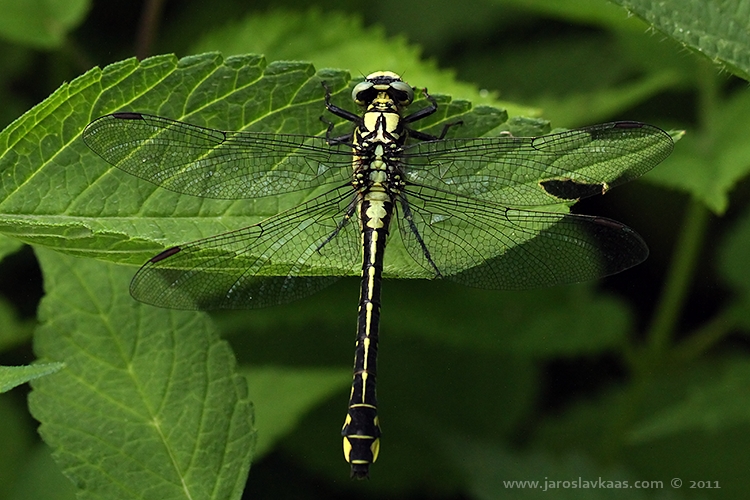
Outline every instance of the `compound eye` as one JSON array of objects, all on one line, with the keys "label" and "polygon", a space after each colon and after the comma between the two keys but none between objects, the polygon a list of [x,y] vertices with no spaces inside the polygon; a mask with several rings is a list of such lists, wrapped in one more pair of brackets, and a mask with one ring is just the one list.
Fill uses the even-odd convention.
[{"label": "compound eye", "polygon": [[357,84],[353,89],[352,94],[352,98],[357,104],[362,105],[366,104],[372,100],[372,95],[373,83],[369,81],[364,81]]},{"label": "compound eye", "polygon": [[402,81],[395,81],[390,84],[390,87],[395,91],[393,94],[393,98],[397,100],[400,105],[405,106],[411,104],[414,98],[414,91],[411,86],[407,83]]}]

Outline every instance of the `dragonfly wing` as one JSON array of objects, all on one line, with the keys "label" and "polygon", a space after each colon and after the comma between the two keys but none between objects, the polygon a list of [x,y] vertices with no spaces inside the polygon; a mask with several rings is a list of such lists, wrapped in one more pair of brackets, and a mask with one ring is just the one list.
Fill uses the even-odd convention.
[{"label": "dragonfly wing", "polygon": [[83,133],[84,140],[89,147],[107,162],[131,174],[172,191],[209,198],[228,199],[253,198],[290,192],[332,183],[344,182],[351,177],[352,149],[342,145],[329,145],[324,137],[254,132],[228,132],[200,127],[160,117],[137,113],[117,113],[101,117],[87,126]]},{"label": "dragonfly wing", "polygon": [[403,156],[407,181],[441,190],[511,206],[539,207],[603,193],[610,188],[633,179],[645,173],[667,157],[673,149],[673,141],[665,131],[653,126],[636,122],[614,122],[537,137],[460,138],[416,143],[405,148]]},{"label": "dragonfly wing", "polygon": [[402,240],[409,254],[422,266],[436,275],[470,286],[491,289],[522,289],[578,282],[614,274],[642,262],[648,256],[648,249],[639,235],[626,226],[606,218],[524,210],[440,192],[427,187],[412,187],[401,199],[402,218],[399,222]]},{"label": "dragonfly wing", "polygon": [[356,274],[361,253],[358,223],[353,215],[351,186],[343,186],[252,226],[200,240],[167,250],[150,260],[138,271],[131,284],[131,294],[140,301],[163,307],[182,309],[226,309],[263,307],[292,301],[314,293],[334,282],[341,276]]}]

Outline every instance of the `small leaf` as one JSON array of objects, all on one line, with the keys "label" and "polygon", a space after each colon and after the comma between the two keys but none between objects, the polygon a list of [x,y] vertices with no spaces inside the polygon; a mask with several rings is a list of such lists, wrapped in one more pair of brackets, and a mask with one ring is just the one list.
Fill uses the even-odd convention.
[{"label": "small leaf", "polygon": [[8,391],[13,388],[37,378],[57,372],[63,368],[64,364],[56,362],[57,363],[41,363],[32,365],[20,366],[0,366],[0,393]]},{"label": "small leaf", "polygon": [[78,489],[80,498],[227,499],[241,497],[254,443],[251,407],[244,378],[235,373],[235,360],[227,344],[218,338],[205,314],[160,310],[135,303],[126,291],[133,269],[38,250],[47,293],[40,307],[41,326],[35,338],[35,352],[44,359],[64,361],[67,367],[55,375],[34,381],[29,409],[41,423],[40,434],[53,449],[56,460]]},{"label": "small leaf", "polygon": [[729,194],[738,182],[750,173],[750,144],[746,139],[750,133],[750,122],[747,118],[750,113],[750,91],[738,92],[731,98],[721,103],[714,112],[716,117],[715,126],[709,131],[688,131],[686,138],[664,163],[644,176],[644,180],[660,185],[681,190],[704,202],[714,213],[721,215],[726,211],[729,203]]}]

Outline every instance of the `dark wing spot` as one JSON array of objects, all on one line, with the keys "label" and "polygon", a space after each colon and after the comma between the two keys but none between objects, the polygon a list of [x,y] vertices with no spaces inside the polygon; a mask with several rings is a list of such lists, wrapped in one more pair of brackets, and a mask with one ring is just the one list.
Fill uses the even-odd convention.
[{"label": "dark wing spot", "polygon": [[580,183],[570,179],[564,179],[562,180],[554,180],[542,181],[540,184],[547,193],[558,198],[566,200],[575,200],[595,195],[603,194],[607,190],[605,184],[590,184]]},{"label": "dark wing spot", "polygon": [[142,120],[144,116],[140,113],[132,112],[118,112],[112,114],[113,118],[128,120]]},{"label": "dark wing spot", "polygon": [[181,251],[181,247],[175,246],[163,251],[150,259],[150,263],[156,263],[169,257]]}]

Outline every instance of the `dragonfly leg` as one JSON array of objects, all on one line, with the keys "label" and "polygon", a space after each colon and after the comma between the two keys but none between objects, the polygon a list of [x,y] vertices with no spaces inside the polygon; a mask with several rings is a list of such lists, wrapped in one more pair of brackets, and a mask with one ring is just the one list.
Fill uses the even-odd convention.
[{"label": "dragonfly leg", "polygon": [[439,279],[443,277],[441,272],[433,260],[429,250],[426,245],[414,221],[414,217],[407,201],[402,194],[400,197],[401,206],[403,211],[403,218],[407,223],[410,230],[419,244],[423,254],[435,274],[434,278]]},{"label": "dragonfly leg", "polygon": [[353,133],[343,135],[334,137],[332,135],[333,129],[335,125],[332,121],[326,119],[325,117],[321,116],[320,119],[323,123],[327,125],[326,135],[326,139],[329,145],[334,145],[341,144],[346,145],[350,147],[355,147],[352,140],[353,138]]},{"label": "dragonfly leg", "polygon": [[331,94],[330,89],[325,82],[321,82],[325,90],[325,104],[328,111],[337,116],[346,120],[354,123],[360,127],[363,122],[362,117],[340,107],[335,105],[331,101]]},{"label": "dragonfly leg", "polygon": [[[410,123],[424,118],[434,113],[438,108],[437,101],[428,93],[426,87],[423,91],[423,94],[430,103],[430,105],[407,116],[402,119],[404,123]],[[438,136],[411,129],[407,129],[409,136],[416,139],[424,141],[439,140],[444,138],[449,130],[452,126],[460,125],[464,122],[460,121],[449,123],[444,126],[441,132]]]},{"label": "dragonfly leg", "polygon": [[426,107],[408,115],[401,120],[405,123],[410,123],[424,118],[432,114],[437,111],[438,107],[436,100],[428,93],[426,87],[423,91],[424,97],[430,102],[430,106]]},{"label": "dragonfly leg", "polygon": [[357,205],[357,198],[353,199],[348,208],[342,219],[338,222],[337,226],[334,230],[316,249],[317,252],[319,252],[340,233],[341,230],[349,224],[352,218],[356,211]]}]

